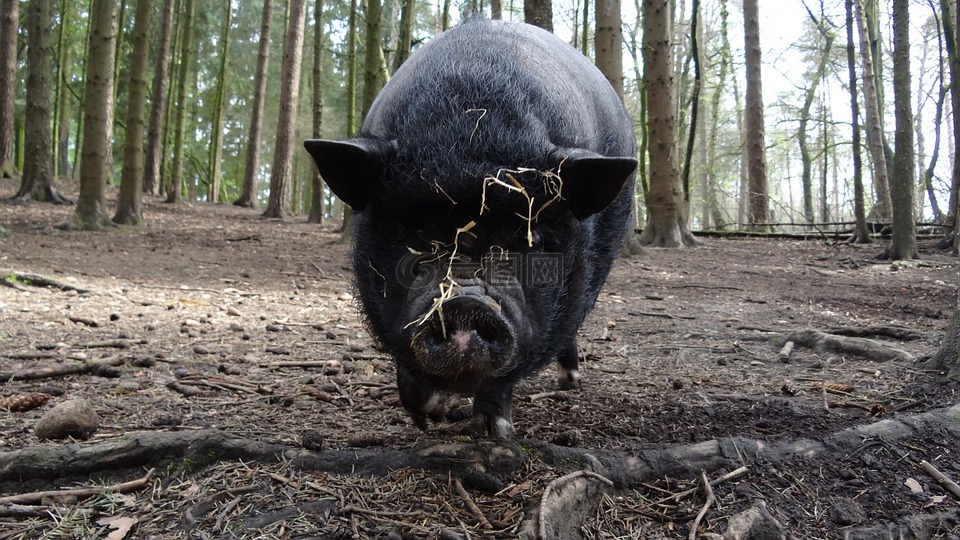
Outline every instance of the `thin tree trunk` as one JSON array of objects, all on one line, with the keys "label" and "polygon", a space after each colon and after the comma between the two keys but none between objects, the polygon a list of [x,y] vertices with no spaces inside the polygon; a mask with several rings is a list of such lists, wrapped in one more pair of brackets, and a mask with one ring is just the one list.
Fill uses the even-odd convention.
[{"label": "thin tree trunk", "polygon": [[264,0],[261,20],[257,68],[254,84],[255,88],[253,98],[249,135],[247,140],[244,179],[240,197],[233,204],[237,206],[246,207],[257,209],[259,205],[257,195],[257,181],[259,174],[260,141],[262,129],[264,101],[266,89],[267,68],[269,61],[269,44],[270,40],[272,0]]},{"label": "thin tree trunk", "polygon": [[186,102],[187,94],[187,83],[190,76],[190,70],[193,59],[193,35],[195,0],[184,0],[181,36],[179,73],[177,78],[173,157],[171,177],[167,190],[166,203],[180,203],[183,188],[184,158],[184,143],[186,127],[186,119],[188,106]]},{"label": "thin tree trunk", "polygon": [[[955,116],[960,109],[960,57],[957,44],[960,37],[960,9],[949,0],[940,0],[945,43],[948,56],[950,80],[951,103]],[[952,123],[954,155],[952,166],[951,183],[947,217],[944,221],[944,227],[948,233],[956,233],[955,224],[957,219],[958,199],[958,193],[960,193],[960,122],[955,118]]]},{"label": "thin tree trunk", "polygon": [[501,0],[490,0],[491,14],[491,19],[502,20],[502,4]]},{"label": "thin tree trunk", "polygon": [[690,202],[691,180],[690,181],[692,159],[698,124],[698,118],[702,83],[701,62],[699,51],[698,29],[700,6],[699,0],[693,0],[691,11],[691,22],[690,33],[691,47],[690,54],[694,67],[694,78],[690,101],[690,121],[683,167],[681,173],[686,203],[689,207]]},{"label": "thin tree trunk", "polygon": [[824,21],[817,18],[808,8],[807,11],[810,18],[817,28],[820,35],[824,40],[816,70],[812,77],[810,85],[805,91],[803,104],[800,113],[798,133],[798,143],[801,157],[802,171],[801,176],[804,217],[807,223],[813,223],[815,219],[813,194],[812,163],[807,138],[807,128],[810,118],[810,110],[816,97],[820,82],[824,77],[835,37],[835,33],[826,27]]},{"label": "thin tree trunk", "polygon": [[366,28],[363,95],[361,109],[363,118],[365,118],[377,94],[386,82],[386,75],[381,67],[382,48],[380,43],[381,35],[382,8],[381,0],[367,0],[365,17],[366,23]]},{"label": "thin tree trunk", "polygon": [[[312,100],[312,138],[317,139],[322,138],[323,104],[323,79],[322,74],[324,33],[323,28],[323,0],[315,0],[314,19],[313,67],[312,72],[313,93]],[[322,225],[325,215],[325,203],[324,184],[317,168],[313,166],[312,198],[308,222]],[[411,5],[413,0],[405,0],[404,9],[406,9]],[[399,57],[399,50],[396,56]]]},{"label": "thin tree trunk", "polygon": [[160,184],[162,158],[164,147],[163,143],[165,127],[164,120],[167,100],[166,95],[169,60],[171,53],[171,40],[174,5],[174,0],[164,0],[162,8],[160,31],[157,50],[157,58],[152,85],[151,98],[151,104],[144,169],[143,188],[144,193],[158,194]]},{"label": "thin tree trunk", "polygon": [[[402,0],[401,14],[399,23],[398,36],[396,51],[394,55],[393,72],[396,72],[409,56],[411,51],[414,14],[415,10],[415,0]],[[495,19],[501,17],[493,16]]]},{"label": "thin tree trunk", "polygon": [[[583,0],[582,21],[581,51],[584,56],[589,56],[589,30],[590,26],[589,21],[589,6],[590,0]],[[639,8],[636,13],[640,13]]]},{"label": "thin tree trunk", "polygon": [[860,117],[857,83],[857,77],[854,35],[853,0],[845,0],[846,18],[846,34],[847,38],[846,51],[847,58],[852,122],[852,145],[854,196],[855,227],[851,241],[858,243],[872,243],[866,223],[865,202],[864,189],[862,175],[861,140],[859,121]]},{"label": "thin tree trunk", "polygon": [[298,102],[304,28],[306,0],[291,0],[288,26],[284,41],[284,55],[281,82],[280,107],[276,140],[270,178],[270,192],[267,206],[262,217],[273,218],[281,218],[289,214],[292,182],[292,167],[294,144],[294,135]]},{"label": "thin tree trunk", "polygon": [[14,104],[15,98],[17,58],[17,30],[19,22],[19,1],[2,1],[0,5],[0,179],[14,176],[17,172],[15,165],[16,149],[15,112]]},{"label": "thin tree trunk", "polygon": [[759,34],[759,15],[758,0],[744,0],[743,6],[745,26],[746,78],[746,150],[749,181],[748,221],[753,230],[765,230],[769,228],[760,224],[769,222],[769,212],[764,133],[764,113],[761,84],[761,54]]},{"label": "thin tree trunk", "polygon": [[126,117],[126,135],[124,143],[123,168],[116,212],[112,221],[119,224],[136,226],[143,224],[142,199],[144,114],[147,94],[147,65],[149,52],[151,0],[137,0],[134,17],[133,48],[130,64],[130,79],[128,89],[128,107]]},{"label": "thin tree trunk", "polygon": [[912,107],[909,38],[909,0],[893,0],[894,61],[893,66],[894,92],[894,103],[896,124],[893,179],[891,186],[891,198],[893,202],[893,228],[888,254],[891,260],[910,260],[918,257],[914,217],[914,184],[915,176],[914,123]]},{"label": "thin tree trunk", "polygon": [[214,203],[219,202],[219,194],[221,186],[222,167],[221,160],[223,141],[223,131],[226,102],[225,98],[227,74],[227,61],[229,53],[230,31],[232,23],[232,2],[228,0],[225,9],[225,20],[222,35],[222,41],[220,65],[216,85],[216,94],[214,104],[214,117],[212,123],[208,168],[210,172],[207,187],[207,201]]},{"label": "thin tree trunk", "polygon": [[720,64],[717,84],[712,98],[711,111],[711,125],[708,143],[707,172],[706,176],[708,199],[708,207],[712,220],[713,226],[718,229],[723,229],[726,221],[720,209],[718,198],[719,185],[717,185],[716,162],[717,139],[719,127],[720,105],[721,98],[725,91],[728,67],[731,59],[731,50],[728,32],[728,20],[729,14],[726,0],[720,0],[721,37]]},{"label": "thin tree trunk", "polygon": [[30,120],[25,124],[25,138],[24,167],[20,188],[13,200],[24,202],[31,199],[59,204],[70,203],[55,189],[52,166],[53,160],[51,130],[51,82],[50,39],[52,19],[51,0],[31,0],[28,5],[27,19],[28,35],[28,70],[25,118]]},{"label": "thin tree trunk", "polygon": [[62,111],[65,107],[66,93],[64,88],[66,83],[66,76],[65,72],[70,58],[70,48],[65,46],[64,40],[66,28],[69,24],[69,12],[70,2],[61,2],[60,21],[58,26],[56,79],[54,86],[53,133],[52,137],[53,147],[53,177],[57,178],[66,172],[66,166],[62,167],[60,138],[63,127],[61,120],[63,116]]},{"label": "thin tree trunk", "polygon": [[868,36],[862,0],[855,0],[855,15],[857,22],[862,63],[864,99],[866,116],[867,140],[874,172],[874,189],[877,197],[876,206],[872,213],[878,220],[886,221],[891,218],[892,212],[886,161],[883,148],[883,138],[877,81],[874,65],[874,61]]},{"label": "thin tree trunk", "polygon": [[111,162],[108,156],[111,151],[108,124],[112,118],[109,112],[113,104],[113,73],[116,29],[115,22],[115,0],[93,0],[91,15],[91,31],[87,55],[88,59],[85,80],[84,130],[80,177],[80,192],[75,212],[70,220],[61,225],[66,228],[89,230],[97,230],[113,224],[107,214],[105,194],[105,177],[109,176],[108,166]]}]

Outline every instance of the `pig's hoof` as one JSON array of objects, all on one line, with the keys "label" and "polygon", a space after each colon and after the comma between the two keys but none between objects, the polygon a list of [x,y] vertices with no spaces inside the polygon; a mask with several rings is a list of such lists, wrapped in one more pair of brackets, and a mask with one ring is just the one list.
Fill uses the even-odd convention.
[{"label": "pig's hoof", "polygon": [[559,365],[558,372],[558,385],[561,390],[570,390],[579,387],[581,378],[579,370],[575,369],[569,370]]},{"label": "pig's hoof", "polygon": [[497,416],[481,414],[475,416],[471,427],[474,434],[481,436],[488,435],[500,438],[510,438],[515,432],[512,421],[501,416]]}]

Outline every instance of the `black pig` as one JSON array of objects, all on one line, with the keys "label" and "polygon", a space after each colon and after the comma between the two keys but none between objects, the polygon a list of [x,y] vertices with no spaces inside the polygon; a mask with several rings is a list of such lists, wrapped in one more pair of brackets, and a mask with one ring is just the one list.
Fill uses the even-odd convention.
[{"label": "black pig", "polygon": [[511,400],[515,383],[557,358],[562,387],[572,386],[579,378],[576,332],[593,305],[627,233],[633,199],[636,141],[628,113],[607,80],[589,60],[553,35],[533,26],[476,18],[422,45],[400,68],[376,98],[357,138],[341,141],[309,140],[304,143],[330,188],[354,209],[354,268],[360,299],[372,334],[395,356],[400,400],[420,429],[446,417],[443,393],[472,394],[475,427],[503,437],[512,432]]}]

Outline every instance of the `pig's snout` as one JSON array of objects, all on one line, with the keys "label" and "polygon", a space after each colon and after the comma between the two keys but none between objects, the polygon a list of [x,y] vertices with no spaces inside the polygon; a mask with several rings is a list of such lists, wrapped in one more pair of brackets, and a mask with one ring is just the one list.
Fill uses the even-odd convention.
[{"label": "pig's snout", "polygon": [[516,339],[511,325],[501,312],[500,306],[490,297],[467,294],[461,294],[444,302],[431,316],[414,335],[411,344],[421,368],[427,373],[449,379],[460,379],[466,376],[476,376],[493,375],[515,355]]}]

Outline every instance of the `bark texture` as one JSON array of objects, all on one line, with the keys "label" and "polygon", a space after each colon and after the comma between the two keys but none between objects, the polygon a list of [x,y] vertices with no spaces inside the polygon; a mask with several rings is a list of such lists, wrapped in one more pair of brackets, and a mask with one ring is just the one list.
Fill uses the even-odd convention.
[{"label": "bark texture", "polygon": [[264,0],[261,20],[258,57],[250,124],[249,133],[246,148],[246,157],[244,177],[240,198],[232,204],[238,206],[257,209],[259,205],[257,198],[257,183],[259,164],[260,142],[262,129],[264,98],[266,87],[266,75],[269,59],[269,47],[271,27],[271,18],[272,0]]},{"label": "bark texture", "polygon": [[[323,28],[323,0],[316,0],[314,12],[314,32],[312,82],[313,86],[312,113],[312,137],[316,139],[321,138],[322,134],[323,110],[323,85],[322,74],[324,33]],[[326,213],[323,180],[317,168],[313,166],[312,193],[311,207],[307,222],[319,224],[323,223]],[[404,7],[406,11],[414,0],[406,0]],[[400,56],[399,50],[396,57]]]},{"label": "bark texture", "polygon": [[15,137],[14,122],[14,105],[16,74],[17,44],[17,30],[19,22],[19,1],[5,1],[0,4],[0,177],[12,177],[17,173],[14,162]]},{"label": "bark texture", "polygon": [[147,59],[149,51],[149,39],[151,0],[137,0],[133,36],[133,48],[130,65],[130,78],[128,92],[128,107],[126,117],[126,136],[124,144],[123,166],[116,213],[113,218],[114,223],[129,225],[139,225],[143,223],[142,206],[142,196],[144,116],[147,93]]},{"label": "bark texture", "polygon": [[181,199],[181,192],[183,188],[184,154],[184,139],[185,135],[187,106],[186,102],[187,92],[187,85],[194,53],[193,42],[195,0],[184,0],[181,24],[180,64],[177,78],[173,157],[171,177],[167,192],[166,203],[178,203]]},{"label": "bark texture", "polygon": [[854,191],[854,202],[855,224],[854,233],[851,240],[857,243],[867,243],[872,242],[866,225],[865,196],[862,175],[861,138],[859,120],[860,114],[856,68],[854,30],[853,0],[845,0],[846,14],[846,50],[848,69],[849,90],[851,106],[852,128],[852,152]]},{"label": "bark texture", "polygon": [[765,147],[764,109],[762,96],[761,55],[759,32],[759,13],[758,0],[744,0],[743,7],[745,32],[746,80],[745,138],[748,175],[748,222],[753,230],[766,230],[767,226],[761,225],[769,222],[769,203],[768,199]]},{"label": "bark texture", "polygon": [[160,29],[157,50],[157,59],[151,91],[151,104],[144,169],[143,192],[157,194],[161,183],[161,164],[163,160],[164,120],[166,113],[166,92],[170,51],[170,46],[172,38],[172,25],[174,6],[174,0],[164,0],[162,9]]},{"label": "bark texture", "polygon": [[643,3],[644,32],[643,37],[643,57],[645,88],[647,103],[648,149],[650,160],[650,195],[648,201],[647,221],[640,238],[640,244],[655,247],[677,247],[697,244],[687,228],[685,203],[679,173],[676,122],[675,84],[673,65],[672,38],[673,32],[671,2],[667,0],[649,0]]},{"label": "bark texture", "polygon": [[596,24],[595,33],[596,65],[605,76],[622,101],[624,96],[623,77],[622,54],[621,44],[623,40],[621,25],[621,0],[596,0]]},{"label": "bark texture", "polygon": [[891,197],[893,204],[893,229],[889,252],[890,258],[896,260],[906,260],[918,257],[914,216],[915,162],[914,135],[914,121],[912,108],[911,89],[909,23],[909,0],[893,0],[894,60],[893,64],[894,100],[896,127],[894,156],[893,179],[891,186]]},{"label": "bark texture", "polygon": [[263,217],[282,218],[290,212],[290,205],[295,126],[299,91],[306,0],[291,0],[288,26],[284,42],[284,53],[281,83],[280,107],[276,140],[270,178],[270,193],[267,207],[263,213]]},{"label": "bark texture", "polygon": [[524,22],[540,27],[550,32],[553,32],[552,9],[552,0],[524,0],[523,6],[524,10]]}]

